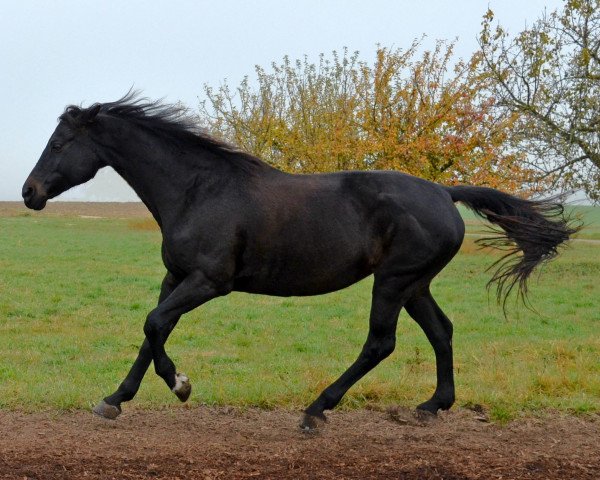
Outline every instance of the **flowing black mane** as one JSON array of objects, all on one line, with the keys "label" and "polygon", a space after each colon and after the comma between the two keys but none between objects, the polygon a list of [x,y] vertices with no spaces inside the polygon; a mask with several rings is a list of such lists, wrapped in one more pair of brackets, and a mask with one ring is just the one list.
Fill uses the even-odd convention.
[{"label": "flowing black mane", "polygon": [[225,141],[215,138],[199,125],[198,117],[192,114],[189,109],[181,104],[165,104],[161,100],[153,101],[143,97],[136,91],[131,91],[115,102],[97,103],[85,108],[75,105],[67,106],[63,114],[59,117],[59,121],[64,121],[72,128],[77,130],[93,123],[98,114],[105,114],[127,120],[184,147],[196,145],[206,149],[226,159],[248,164],[264,166],[268,165],[258,158]]}]

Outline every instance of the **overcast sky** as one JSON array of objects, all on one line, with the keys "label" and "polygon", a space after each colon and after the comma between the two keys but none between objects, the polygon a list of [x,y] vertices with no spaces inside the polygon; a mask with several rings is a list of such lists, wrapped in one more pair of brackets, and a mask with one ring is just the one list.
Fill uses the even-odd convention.
[{"label": "overcast sky", "polygon": [[[371,60],[377,43],[387,47],[408,47],[414,38],[427,34],[426,47],[436,39],[458,39],[457,55],[467,58],[477,48],[476,36],[480,29],[482,16],[490,4],[499,21],[514,34],[535,20],[546,7],[550,11],[560,6],[559,0],[362,0],[330,1],[326,0],[188,1],[50,1],[0,0],[0,90],[2,97],[0,116],[0,200],[18,200],[23,182],[37,160],[56,124],[56,120],[66,105],[116,100],[133,85],[150,98],[164,98],[170,102],[181,101],[195,109],[202,97],[204,83],[217,87],[224,78],[234,86],[246,75],[252,76],[256,64],[267,67],[285,55],[296,58],[306,55],[315,62],[320,54],[347,47],[351,51],[360,50],[362,59]],[[136,200],[136,195],[111,171],[104,169],[94,180],[60,196],[59,200]]]}]

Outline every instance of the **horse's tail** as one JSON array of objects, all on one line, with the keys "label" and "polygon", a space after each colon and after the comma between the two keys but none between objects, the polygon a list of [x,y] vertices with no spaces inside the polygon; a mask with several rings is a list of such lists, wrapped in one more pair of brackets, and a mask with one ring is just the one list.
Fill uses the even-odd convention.
[{"label": "horse's tail", "polygon": [[563,205],[558,202],[556,197],[544,200],[524,200],[491,188],[467,186],[456,186],[446,188],[454,201],[462,203],[479,215],[502,229],[493,229],[495,236],[478,239],[477,243],[482,246],[497,248],[508,252],[489,268],[498,267],[488,284],[488,289],[493,283],[497,284],[497,299],[505,306],[507,298],[514,286],[518,284],[518,296],[526,302],[527,280],[536,266],[552,259],[558,254],[558,248],[582,227],[581,222],[574,221],[565,214]]}]

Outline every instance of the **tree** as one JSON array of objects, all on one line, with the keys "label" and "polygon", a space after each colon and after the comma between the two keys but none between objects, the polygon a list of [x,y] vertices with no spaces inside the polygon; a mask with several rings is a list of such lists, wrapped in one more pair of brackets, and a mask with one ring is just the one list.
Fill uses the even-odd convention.
[{"label": "tree", "polygon": [[420,53],[420,42],[416,41],[407,50],[378,48],[373,66],[360,60],[358,52],[349,55],[345,49],[341,55],[334,51],[330,59],[321,54],[318,64],[310,63],[307,58],[293,62],[287,57],[279,64],[272,64],[270,73],[256,66],[257,84],[253,88],[247,76],[234,91],[225,83],[217,89],[205,86],[206,100],[201,104],[200,115],[209,130],[278,167],[291,172],[323,172],[347,169],[395,169],[444,183],[469,183],[503,188],[510,191],[531,190],[532,170],[523,166],[522,156],[511,149],[507,140],[518,116],[512,115],[496,116],[493,98],[486,93],[489,80],[479,74],[480,55],[467,62],[458,61],[452,68],[453,44],[438,42],[433,50]]},{"label": "tree", "polygon": [[547,180],[556,188],[583,188],[594,201],[600,201],[600,0],[567,0],[562,10],[544,15],[529,28],[512,37],[499,25],[493,26],[493,11],[488,11],[484,18],[482,31],[479,37],[484,73],[492,80],[492,90],[498,108],[505,113],[517,115],[511,140],[516,149],[527,152],[526,162],[537,171],[538,178]]}]

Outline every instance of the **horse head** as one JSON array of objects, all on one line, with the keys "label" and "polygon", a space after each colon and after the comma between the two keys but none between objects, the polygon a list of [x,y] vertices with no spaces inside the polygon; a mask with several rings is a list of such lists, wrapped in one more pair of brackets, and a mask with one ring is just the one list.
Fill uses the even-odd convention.
[{"label": "horse head", "polygon": [[42,153],[40,158],[25,182],[22,191],[22,195],[26,206],[31,209],[40,210],[44,208],[48,199],[52,198],[77,185],[84,183],[93,178],[99,169],[104,165],[97,153],[97,148],[90,136],[90,129],[96,118],[101,108],[101,104],[96,104],[86,109],[70,105],[59,118],[59,122]]}]

